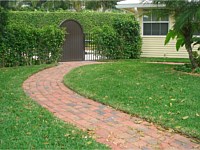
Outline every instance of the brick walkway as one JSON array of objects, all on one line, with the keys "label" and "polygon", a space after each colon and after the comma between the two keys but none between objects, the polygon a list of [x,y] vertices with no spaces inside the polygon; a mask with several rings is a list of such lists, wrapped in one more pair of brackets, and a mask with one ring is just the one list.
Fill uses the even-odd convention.
[{"label": "brick walkway", "polygon": [[85,98],[80,96],[64,86],[63,81],[63,76],[67,73],[72,69],[79,66],[89,64],[96,63],[94,62],[88,62],[72,62],[62,63],[55,67],[48,69],[42,71],[34,75],[29,78],[24,82],[23,87],[26,93],[32,98],[59,118],[65,121],[73,124],[82,129],[87,131],[94,136],[97,141],[109,145],[113,150],[124,149],[131,149],[138,150],[136,149],[148,150],[150,149],[179,150],[200,149],[199,144],[194,143],[190,141],[190,139],[180,135],[166,131],[162,129],[158,129],[152,124],[119,111],[117,111],[109,107]]}]

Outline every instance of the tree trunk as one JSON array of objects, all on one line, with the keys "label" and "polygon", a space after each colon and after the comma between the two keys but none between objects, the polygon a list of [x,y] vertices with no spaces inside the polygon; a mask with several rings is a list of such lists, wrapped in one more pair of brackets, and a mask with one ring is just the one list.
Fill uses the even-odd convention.
[{"label": "tree trunk", "polygon": [[185,46],[189,55],[189,57],[192,67],[192,69],[194,69],[198,67],[198,65],[195,59],[194,58],[192,51],[192,47],[190,43],[188,41],[187,43],[186,41]]}]

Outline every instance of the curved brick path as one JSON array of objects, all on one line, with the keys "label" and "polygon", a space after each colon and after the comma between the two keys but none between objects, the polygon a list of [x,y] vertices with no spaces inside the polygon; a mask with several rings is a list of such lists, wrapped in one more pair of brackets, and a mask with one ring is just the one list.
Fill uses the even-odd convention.
[{"label": "curved brick path", "polygon": [[63,81],[63,76],[67,73],[72,69],[79,66],[89,64],[96,63],[94,62],[68,62],[66,63],[61,63],[57,66],[49,69],[47,69],[35,74],[26,80],[23,85],[24,90],[27,94],[41,105],[46,108],[56,116],[61,119],[65,121],[73,124],[84,130],[86,130],[92,134],[93,134],[97,141],[109,145],[113,149],[135,149],[133,150],[141,149],[143,150],[154,149],[179,150],[200,149],[199,145],[190,141],[190,139],[180,135],[172,133],[159,129],[159,130],[153,125],[147,122],[137,118],[131,116],[101,104],[85,98],[80,96],[64,86]]}]

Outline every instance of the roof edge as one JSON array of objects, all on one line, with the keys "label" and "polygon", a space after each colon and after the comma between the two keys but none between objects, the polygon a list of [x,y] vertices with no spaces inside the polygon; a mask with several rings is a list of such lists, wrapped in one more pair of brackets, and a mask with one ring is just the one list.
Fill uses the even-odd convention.
[{"label": "roof edge", "polygon": [[120,9],[131,8],[163,8],[167,5],[163,4],[151,4],[147,3],[149,4],[145,3],[144,4],[140,3],[137,3],[135,4],[118,4],[117,3],[116,8]]}]

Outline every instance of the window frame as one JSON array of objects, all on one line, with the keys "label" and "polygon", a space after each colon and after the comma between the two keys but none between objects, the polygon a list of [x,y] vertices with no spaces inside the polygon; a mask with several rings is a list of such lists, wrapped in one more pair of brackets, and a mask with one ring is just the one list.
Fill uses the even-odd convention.
[{"label": "window frame", "polygon": [[168,30],[169,32],[170,24],[170,20],[169,22],[170,18],[168,14],[167,19],[167,21],[162,21],[160,16],[158,21],[153,21],[153,19],[152,19],[154,14],[151,12],[150,15],[151,19],[150,17],[150,21],[144,21],[144,16],[147,14],[143,14],[142,17],[142,36],[147,37],[166,37],[166,35],[152,35],[152,26],[151,29],[151,35],[144,35],[144,24],[146,23],[153,24],[153,23],[161,25],[162,24],[167,24],[168,26]]}]

